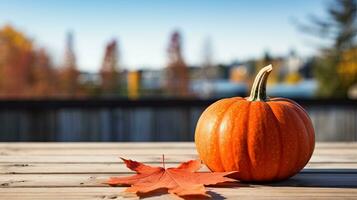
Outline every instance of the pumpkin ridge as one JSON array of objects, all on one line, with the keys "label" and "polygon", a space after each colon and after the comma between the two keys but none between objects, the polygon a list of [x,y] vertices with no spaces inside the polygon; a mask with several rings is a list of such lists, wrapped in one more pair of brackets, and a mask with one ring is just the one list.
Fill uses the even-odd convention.
[{"label": "pumpkin ridge", "polygon": [[267,102],[268,108],[275,120],[278,125],[277,129],[278,131],[279,148],[280,149],[279,154],[279,163],[277,169],[276,174],[274,179],[279,179],[280,175],[281,168],[283,159],[284,149],[284,145],[282,143],[282,132],[281,123],[280,125],[279,121],[269,103],[270,102]]},{"label": "pumpkin ridge", "polygon": [[[312,121],[309,115],[305,109],[300,105],[294,101],[289,99],[283,98],[284,102],[293,104],[295,109],[301,111],[299,112],[304,115],[303,116],[301,119],[309,119],[308,120],[306,124],[304,120],[303,121],[303,122],[308,131],[307,130],[309,141],[310,141],[309,146],[311,151],[310,152],[310,160],[315,146],[315,141],[314,128],[312,125]],[[311,127],[307,127],[306,125],[311,125]],[[307,118],[304,118],[305,117]]]},{"label": "pumpkin ridge", "polygon": [[[303,119],[307,119],[310,120],[309,124],[310,122],[311,124],[311,120],[309,117],[306,111],[298,104],[295,101],[283,98],[280,98],[281,101],[279,102],[281,103],[285,106],[289,107],[289,108],[294,110],[294,114],[295,112],[299,121],[300,121],[304,128],[306,133],[305,133],[307,141],[308,141],[308,146],[309,152],[308,156],[304,155],[309,159],[304,160],[306,161],[302,164],[305,166],[311,158],[314,148],[314,138],[312,138],[310,137],[311,133],[309,132],[313,131],[313,127],[310,131],[310,128],[307,127],[308,124],[304,123],[307,122]],[[303,118],[306,117],[307,115],[307,118]]]},{"label": "pumpkin ridge", "polygon": [[[299,115],[302,120],[307,133],[307,137],[309,141],[310,154],[309,155],[310,159],[313,153],[315,144],[314,139],[315,141],[314,134],[313,130],[314,131],[313,127],[307,127],[308,125],[312,125],[311,119],[308,114],[306,110],[301,106],[294,101],[293,100],[289,100],[287,101],[297,106],[293,107],[297,110],[298,110]],[[304,119],[308,119],[309,120],[308,124],[307,122],[306,124]],[[307,160],[306,165],[307,163],[309,160]],[[311,137],[312,134],[312,139]]]},{"label": "pumpkin ridge", "polygon": [[290,99],[280,97],[278,98],[271,99],[271,101],[278,102],[290,103],[290,104],[294,105],[306,114],[309,119],[310,119],[310,118],[304,108],[295,101]]},{"label": "pumpkin ridge", "polygon": [[[214,133],[216,129],[217,125],[217,123],[215,123],[213,128],[208,132],[204,134],[209,134],[210,136],[210,140],[204,140],[204,142],[200,144],[200,140],[197,139],[198,135],[196,133],[195,136],[195,143],[197,147],[197,151],[202,160],[203,160],[206,166],[212,171],[217,171],[217,169],[213,169],[216,167],[212,167],[209,160],[203,159],[202,158],[207,158],[207,156],[213,153],[212,151],[205,148],[198,148],[202,146],[208,147],[207,146],[212,146],[212,143],[210,142],[215,135]],[[203,113],[198,120],[195,133],[196,132],[201,132],[198,125],[204,123],[205,121],[204,114],[208,114],[212,112],[216,112],[216,108],[214,108],[219,106],[219,105],[227,103],[231,104],[235,101],[231,100],[234,98],[225,98],[227,99],[222,99],[207,107],[203,112]],[[221,113],[222,113],[226,112],[225,111],[224,109]],[[202,133],[201,136],[199,137],[202,137]],[[230,105],[226,106],[229,107],[229,106]]]},{"label": "pumpkin ridge", "polygon": [[[314,135],[314,131],[313,127],[309,127],[307,126],[311,125],[311,119],[306,111],[303,107],[293,100],[285,98],[280,97],[278,98],[271,99],[271,101],[281,103],[292,108],[297,112],[299,117],[303,124],[306,131],[309,147],[309,159],[306,161],[305,166],[311,158],[312,155],[314,150],[315,142]],[[304,122],[306,122],[304,119],[310,120],[306,123]]]},{"label": "pumpkin ridge", "polygon": [[[276,101],[271,101],[271,106],[273,106],[272,110],[277,119],[282,118],[283,122],[278,124],[283,128],[281,129],[282,133],[281,137],[282,145],[289,137],[289,140],[294,143],[290,146],[283,145],[284,153],[283,151],[281,155],[282,156],[282,160],[281,169],[279,173],[279,180],[289,177],[289,175],[290,171],[295,169],[294,167],[298,161],[299,153],[298,148],[299,142],[298,144],[298,139],[295,133],[290,133],[295,131],[293,130],[284,130],[286,129],[288,125],[292,125],[294,122],[289,118],[291,118],[291,114],[290,109],[286,104]],[[283,162],[287,159],[289,159],[290,163],[287,163]],[[279,115],[282,115],[286,117],[279,117]],[[291,152],[294,152],[294,154],[290,155]],[[294,163],[294,159],[296,159],[295,161]]]},{"label": "pumpkin ridge", "polygon": [[222,161],[221,151],[220,144],[220,135],[217,136],[217,134],[219,134],[218,130],[223,118],[227,112],[232,106],[233,105],[238,101],[234,100],[238,98],[229,98],[236,101],[231,102],[231,104],[224,110],[219,118],[218,117],[216,124],[215,122],[215,127],[213,129],[214,132],[213,132],[217,137],[215,141],[215,144],[218,152],[219,158],[218,160],[220,161],[219,165],[222,167],[224,172],[225,168]]},{"label": "pumpkin ridge", "polygon": [[[309,135],[309,132],[304,122],[304,120],[302,120],[302,117],[299,111],[295,111],[299,114],[297,114],[299,117],[299,119],[302,123],[305,130],[305,133],[304,133],[306,136],[308,143],[308,149],[309,151],[307,152],[312,152],[311,145],[310,145],[311,143]],[[304,163],[302,164],[305,166],[309,160],[310,159],[305,159]]]},{"label": "pumpkin ridge", "polygon": [[[294,134],[296,135],[297,141],[296,152],[297,152],[296,159],[294,166],[300,166],[301,149],[300,146],[301,142],[301,138],[299,132],[300,131],[296,131]],[[295,113],[296,112],[295,109],[291,109],[291,106],[284,104],[280,104],[284,106],[286,110],[287,110],[291,113]],[[299,115],[295,114],[295,120],[297,118],[299,119],[300,117]],[[295,171],[300,171],[301,169],[296,170],[295,168]],[[290,116],[289,114],[288,116]],[[297,115],[297,117],[296,116]]]},{"label": "pumpkin ridge", "polygon": [[[234,119],[234,123],[232,123],[232,127],[230,132],[229,130],[230,138],[234,138],[234,134],[236,133],[235,130],[237,127],[236,123],[237,124],[235,120],[237,120],[235,117]],[[236,108],[232,108],[234,109],[234,112],[232,113],[236,113],[239,109],[240,111],[241,104],[245,104],[247,102],[244,100],[240,101],[237,101]],[[235,169],[241,170],[239,166],[239,164],[236,156],[233,156],[234,164]],[[232,151],[233,149],[235,150],[237,146],[234,142],[231,142],[231,147]],[[233,151],[234,153],[237,151]],[[239,115],[235,116],[238,117],[238,116]],[[248,106],[249,108],[249,103]],[[229,171],[231,170],[230,168]],[[237,118],[239,119],[241,118]],[[226,168],[225,170],[227,170]]]},{"label": "pumpkin ridge", "polygon": [[[261,125],[262,123],[262,127],[264,131],[263,130],[262,136],[263,134],[262,138],[263,136],[262,143],[263,148],[264,150],[267,145],[267,143],[265,138],[267,134],[266,135],[266,131],[269,127],[269,124],[265,123],[264,122],[263,124],[264,120],[263,118]],[[266,112],[266,109],[264,104],[266,104],[266,102],[265,101],[260,104],[259,105],[259,109],[258,109],[260,113]],[[265,172],[260,176],[264,177],[263,179],[268,175]],[[263,160],[266,160],[267,154],[265,154]],[[263,115],[266,116],[266,115],[267,114]],[[268,134],[269,136],[269,133]]]},{"label": "pumpkin ridge", "polygon": [[[233,105],[236,105],[238,107],[236,104],[240,103],[240,101],[236,101],[232,103],[232,105],[230,105],[226,111],[225,113],[224,111],[221,121],[222,123],[222,121],[227,114],[229,110],[233,107]],[[223,163],[222,159],[223,155],[222,157],[223,154],[222,151],[219,151],[219,153],[221,160],[224,171],[228,171],[229,170]],[[232,128],[232,129],[230,132],[229,130],[230,136],[230,138],[234,138],[232,136],[232,132],[233,132],[232,130],[234,130],[235,124],[236,123],[233,123]],[[231,149],[233,149],[233,142],[230,142]],[[233,157],[235,164],[236,162],[235,156],[234,155]]]},{"label": "pumpkin ridge", "polygon": [[[310,132],[306,125],[304,120],[303,120],[306,116],[306,112],[299,106],[292,106],[297,113],[298,117],[299,115],[299,121],[300,119],[302,123],[306,133],[305,132],[306,136],[306,137],[308,141],[309,146],[308,144],[309,151],[307,152],[312,152],[309,155],[310,159],[313,151],[313,147],[314,149],[313,145],[310,145],[314,142],[312,140],[311,142],[310,136]],[[304,165],[306,165],[308,163],[309,159],[306,161],[305,161]],[[310,118],[307,119],[311,120]],[[293,105],[295,105],[294,103]]]},{"label": "pumpkin ridge", "polygon": [[247,162],[248,168],[247,172],[248,176],[248,180],[249,179],[255,178],[253,176],[252,169],[251,156],[250,158],[249,149],[248,141],[249,127],[250,111],[251,101],[248,101],[248,111],[247,115],[248,115],[246,119],[247,121],[247,122],[243,124],[246,124],[246,128],[244,129],[243,130],[243,134],[242,134],[244,137],[245,145],[247,149]]}]

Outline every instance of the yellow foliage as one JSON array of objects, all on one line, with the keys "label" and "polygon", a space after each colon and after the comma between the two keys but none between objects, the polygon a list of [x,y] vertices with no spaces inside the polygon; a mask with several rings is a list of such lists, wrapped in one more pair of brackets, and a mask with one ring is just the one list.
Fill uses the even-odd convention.
[{"label": "yellow foliage", "polygon": [[338,68],[338,72],[342,79],[340,79],[347,83],[355,81],[352,79],[356,79],[357,75],[357,47],[355,47],[343,53],[342,57],[342,61],[339,63]]},{"label": "yellow foliage", "polygon": [[32,41],[29,39],[22,33],[16,30],[11,26],[9,25],[7,25],[0,29],[0,37],[3,43],[3,44],[11,46],[13,48],[18,48],[22,50],[31,50],[33,47]]},{"label": "yellow foliage", "polygon": [[285,78],[284,82],[288,84],[295,84],[301,81],[302,79],[301,75],[297,73],[292,73],[288,74]]}]

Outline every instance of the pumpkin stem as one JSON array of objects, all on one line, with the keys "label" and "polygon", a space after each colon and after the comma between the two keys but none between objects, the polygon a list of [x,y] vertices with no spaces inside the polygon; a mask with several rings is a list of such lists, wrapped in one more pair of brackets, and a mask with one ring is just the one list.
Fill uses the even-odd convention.
[{"label": "pumpkin stem", "polygon": [[249,101],[266,101],[269,99],[266,94],[266,85],[268,77],[273,68],[272,69],[272,65],[268,65],[260,70],[255,79],[252,87],[250,96],[246,99]]}]

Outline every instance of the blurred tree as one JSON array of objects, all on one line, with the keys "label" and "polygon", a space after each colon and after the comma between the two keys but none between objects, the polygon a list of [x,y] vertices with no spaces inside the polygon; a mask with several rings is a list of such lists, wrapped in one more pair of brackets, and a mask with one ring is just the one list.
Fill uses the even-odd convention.
[{"label": "blurred tree", "polygon": [[5,97],[16,98],[25,97],[32,93],[30,91],[31,85],[31,69],[34,63],[34,54],[33,45],[32,41],[28,38],[22,33],[16,30],[10,25],[7,25],[0,29],[0,90],[1,96]]},{"label": "blurred tree", "polygon": [[213,59],[213,54],[212,43],[210,38],[207,38],[204,42],[202,51],[203,53],[202,71],[201,78],[203,79],[210,80],[218,78],[219,74],[219,70],[218,67],[214,66]]},{"label": "blurred tree", "polygon": [[46,97],[53,96],[57,92],[56,83],[56,75],[52,65],[51,60],[46,51],[43,48],[36,52],[34,66],[32,72],[32,87],[31,92],[34,97]]},{"label": "blurred tree", "polygon": [[250,78],[250,79],[249,83],[252,84],[256,74],[258,73],[260,69],[270,64],[272,64],[274,68],[274,69],[271,73],[268,80],[268,83],[273,83],[273,84],[278,82],[281,81],[282,78],[280,77],[281,67],[283,63],[283,61],[281,58],[273,57],[267,49],[264,53],[263,58],[259,60],[255,63],[255,72]]},{"label": "blurred tree", "polygon": [[188,70],[186,65],[182,57],[181,46],[181,37],[179,32],[175,31],[171,36],[169,45],[168,50],[168,56],[169,60],[168,65],[166,69],[166,87],[168,91],[169,95],[178,96],[188,96],[189,94],[189,79]]},{"label": "blurred tree", "polygon": [[[263,67],[268,65],[271,64],[272,60],[273,62],[273,59],[269,51],[267,49],[264,53],[263,59],[262,61],[263,63],[261,64],[265,65]],[[259,68],[258,71],[260,70]]]},{"label": "blurred tree", "polygon": [[79,84],[78,80],[79,76],[79,72],[77,69],[76,63],[76,59],[73,47],[73,36],[71,32],[70,31],[67,35],[66,41],[65,58],[64,57],[65,62],[63,66],[59,71],[59,85],[61,93],[61,95],[68,96],[75,96],[79,94]]},{"label": "blurred tree", "polygon": [[112,40],[107,44],[101,69],[100,71],[101,79],[101,85],[102,93],[106,95],[113,95],[118,92],[119,92],[119,82],[118,61],[118,55],[117,42],[116,40]]},{"label": "blurred tree", "polygon": [[357,24],[357,0],[336,0],[327,7],[327,18],[323,19],[313,16],[310,17],[311,25],[300,25],[300,27],[303,31],[320,37],[328,41],[329,46],[326,46],[321,49],[321,54],[319,58],[314,61],[314,73],[319,83],[319,95],[326,97],[346,97],[349,86],[350,88],[357,80],[357,73],[353,70],[349,73],[340,73],[344,70],[346,65],[354,65],[356,57],[346,59],[347,55],[356,44]]},{"label": "blurred tree", "polygon": [[312,67],[316,61],[315,62],[316,58],[316,57],[312,56],[314,57],[310,57],[303,63],[304,64],[300,67],[299,72],[303,78],[308,79],[313,79],[314,77],[313,71]]},{"label": "blurred tree", "polygon": [[337,72],[339,76],[343,81],[341,86],[348,89],[353,86],[357,84],[357,45],[356,47],[343,51],[337,68]]}]

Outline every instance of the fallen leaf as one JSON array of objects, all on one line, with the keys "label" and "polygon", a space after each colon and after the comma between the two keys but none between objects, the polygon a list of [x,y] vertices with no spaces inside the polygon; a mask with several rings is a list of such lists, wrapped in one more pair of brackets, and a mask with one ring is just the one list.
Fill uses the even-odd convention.
[{"label": "fallen leaf", "polygon": [[168,193],[175,194],[179,196],[192,195],[200,195],[209,196],[206,192],[204,185],[212,185],[224,182],[235,182],[236,180],[231,178],[225,177],[236,173],[238,172],[197,172],[201,166],[201,160],[192,160],[182,163],[177,168],[154,167],[135,161],[122,158],[128,168],[138,173],[137,174],[129,177],[111,177],[106,183],[113,186],[116,185],[132,185],[125,191],[127,192],[134,193],[138,195],[148,193],[160,189],[167,189]]}]

